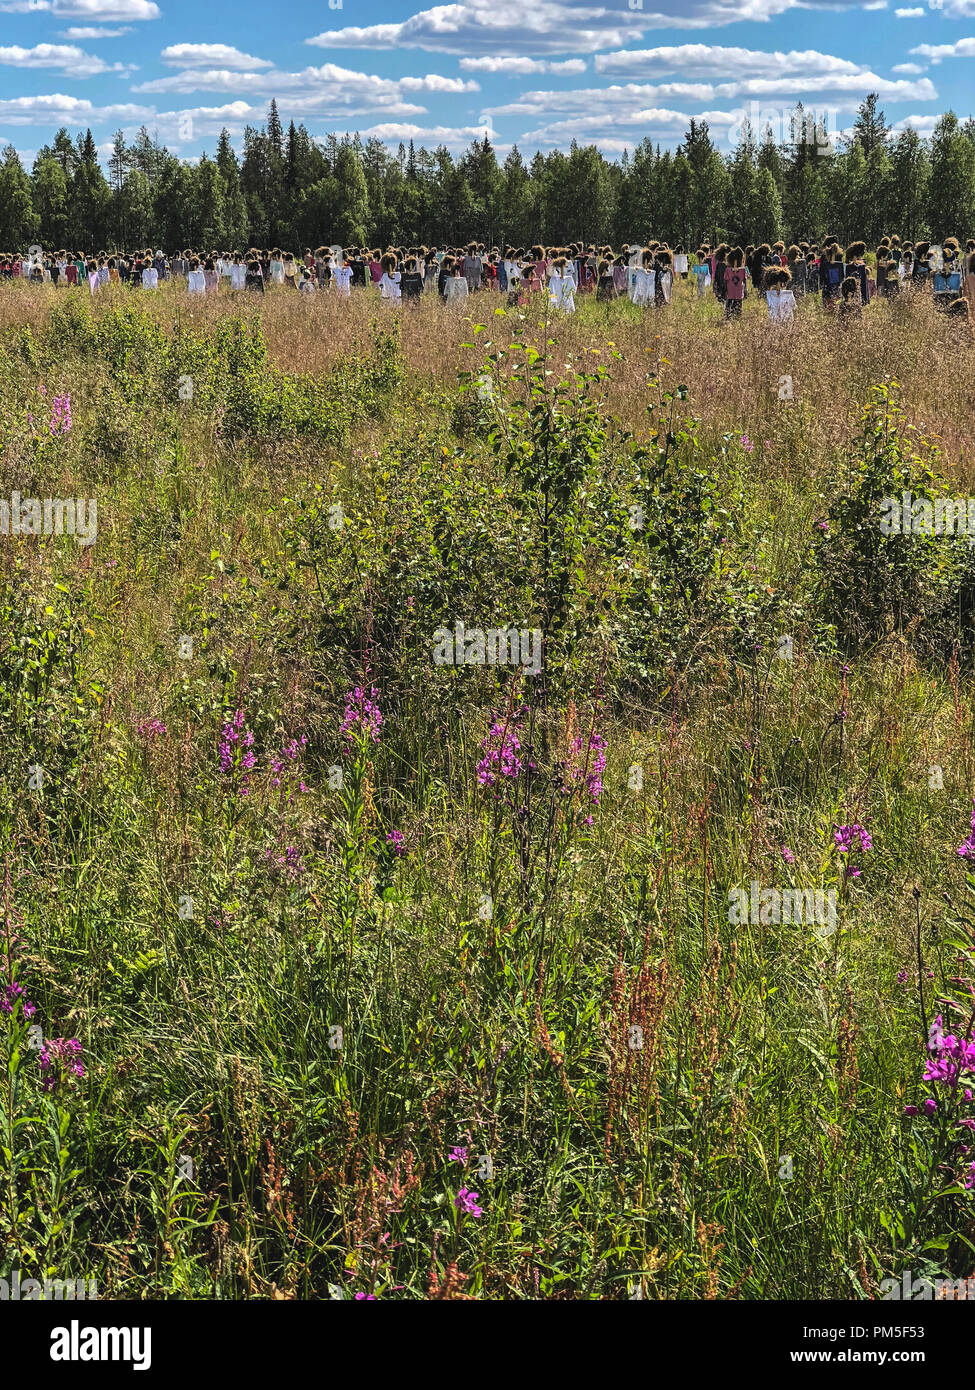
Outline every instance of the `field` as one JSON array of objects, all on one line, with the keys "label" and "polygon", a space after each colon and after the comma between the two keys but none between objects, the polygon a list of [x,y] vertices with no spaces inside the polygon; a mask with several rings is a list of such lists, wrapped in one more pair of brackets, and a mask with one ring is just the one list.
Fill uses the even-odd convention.
[{"label": "field", "polygon": [[[864,1299],[902,1271],[961,1280],[975,1269],[967,1061],[975,992],[975,880],[966,877],[972,820],[975,555],[965,538],[882,533],[875,521],[883,498],[967,498],[975,489],[972,341],[922,297],[871,305],[849,326],[804,303],[793,327],[772,327],[755,300],[735,327],[681,283],[667,311],[586,302],[567,320],[474,298],[467,319],[425,300],[418,310],[270,292],[258,307],[225,294],[190,306],[185,295],[0,288],[0,498],[94,499],[98,536],[0,535],[0,810],[3,874],[0,1274],[94,1280],[108,1299]],[[435,660],[438,628],[539,633],[541,667]],[[826,920],[789,920],[780,893],[802,888],[836,905]]]}]

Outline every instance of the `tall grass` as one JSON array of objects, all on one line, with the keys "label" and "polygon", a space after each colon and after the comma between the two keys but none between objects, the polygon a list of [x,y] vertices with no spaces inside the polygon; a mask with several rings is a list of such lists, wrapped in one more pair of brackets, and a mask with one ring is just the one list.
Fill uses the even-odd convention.
[{"label": "tall grass", "polygon": [[[0,1187],[5,1268],[97,1279],[102,1297],[274,1298],[839,1298],[872,1296],[892,1271],[971,1272],[974,1211],[946,1101],[934,1120],[902,1113],[936,1090],[921,1079],[930,1022],[972,999],[964,840],[975,786],[968,583],[964,547],[865,551],[851,507],[869,505],[866,466],[958,495],[971,486],[971,345],[922,300],[874,306],[848,331],[809,303],[791,329],[775,331],[755,304],[729,329],[682,287],[667,312],[588,303],[557,323],[478,297],[467,321],[426,300],[416,311],[270,292],[264,301],[60,293],[6,287],[0,297],[0,496],[96,497],[99,537],[88,549],[68,537],[0,537],[0,723],[6,977],[26,992],[0,1020],[11,1080],[0,1099],[6,1180]],[[545,634],[543,674],[433,663],[433,631],[461,619],[471,628],[513,623]],[[837,890],[838,928],[729,920],[728,889],[750,884]],[[41,1067],[40,1038],[78,1038],[85,1077]],[[849,874],[834,831],[865,824],[873,844]],[[477,767],[515,733],[520,766],[492,782]],[[47,401],[71,393],[72,429],[51,435]],[[382,723],[356,719],[373,688]]]}]

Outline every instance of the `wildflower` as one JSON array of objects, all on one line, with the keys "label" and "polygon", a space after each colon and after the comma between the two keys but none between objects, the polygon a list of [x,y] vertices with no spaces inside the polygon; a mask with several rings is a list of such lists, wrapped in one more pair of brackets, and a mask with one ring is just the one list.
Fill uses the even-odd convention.
[{"label": "wildflower", "polygon": [[[291,788],[293,783],[292,774],[294,770],[290,765],[297,763],[302,749],[307,745],[307,736],[301,734],[300,738],[292,738],[283,746],[278,754],[272,754],[270,758],[271,778],[271,787],[285,789],[285,801],[290,802],[296,793]],[[306,786],[299,776],[297,790],[301,793],[308,791]]]},{"label": "wildflower", "polygon": [[795,862],[795,855],[787,845],[783,844],[781,847],[781,854],[784,862],[789,865],[793,865]]},{"label": "wildflower", "polygon": [[937,1110],[937,1104],[935,1100],[929,1097],[924,1100],[922,1108],[928,1116],[932,1116]]},{"label": "wildflower", "polygon": [[167,731],[166,725],[160,720],[153,718],[139,723],[136,727],[136,733],[139,737],[147,740],[166,735]]},{"label": "wildflower", "polygon": [[[865,853],[871,850],[873,845],[872,838],[867,830],[859,823],[840,825],[834,832],[834,839],[838,852],[842,856],[848,856],[856,846],[861,852]],[[863,870],[847,861],[845,872],[846,877],[859,878]]]},{"label": "wildflower", "polygon": [[902,970],[897,973],[896,979],[899,984],[904,984],[908,982],[908,973],[906,970]]},{"label": "wildflower", "polygon": [[368,695],[363,686],[357,686],[345,696],[345,713],[340,732],[347,745],[350,746],[354,735],[377,742],[383,718],[377,702],[379,693],[377,687],[370,687]]},{"label": "wildflower", "polygon": [[475,1218],[483,1216],[483,1210],[478,1204],[479,1193],[469,1190],[465,1187],[461,1187],[454,1200],[455,1210],[462,1215],[468,1215]]},{"label": "wildflower", "polygon": [[240,789],[241,795],[246,796],[249,791],[249,783],[246,774],[254,768],[256,759],[252,749],[254,741],[253,733],[244,727],[244,713],[242,709],[237,709],[229,722],[223,726],[219,748],[220,765],[222,773],[231,777],[236,772],[243,773]]},{"label": "wildflower", "polygon": [[522,747],[518,734],[520,719],[503,723],[498,720],[492,722],[488,733],[481,742],[481,749],[484,755],[475,768],[478,785],[488,787],[495,785],[499,777],[515,780],[520,774],[524,765],[521,755]]},{"label": "wildflower", "polygon": [[828,533],[829,525],[828,520],[822,519],[814,523],[814,527],[824,533]]},{"label": "wildflower", "polygon": [[406,854],[405,838],[402,831],[394,830],[387,834],[386,838],[386,842],[396,856],[402,856]]},{"label": "wildflower", "polygon": [[[567,764],[562,765],[562,795],[571,796],[576,789],[581,789],[592,805],[598,805],[603,791],[602,775],[605,769],[607,740],[593,729],[586,740],[582,734],[575,735],[570,744],[570,756]],[[584,823],[590,826],[594,817],[590,814],[584,818]]]},{"label": "wildflower", "polygon": [[304,866],[301,860],[298,846],[286,846],[283,854],[278,853],[272,848],[265,849],[264,858],[274,869],[282,871],[290,878],[298,878],[304,871]]},{"label": "wildflower", "polygon": [[376,1296],[372,1294],[368,1294],[359,1290],[354,1296],[354,1301],[377,1301]]},{"label": "wildflower", "polygon": [[23,986],[14,981],[4,987],[0,993],[0,1012],[10,1015],[14,1013],[17,1003],[21,1003],[24,1019],[30,1019],[36,1011],[36,1006],[26,998]]},{"label": "wildflower", "polygon": [[43,1044],[39,1056],[42,1089],[50,1094],[55,1091],[60,1083],[72,1078],[84,1078],[85,1070],[80,1058],[82,1048],[79,1039],[47,1039]]},{"label": "wildflower", "polygon": [[448,1155],[448,1162],[456,1162],[462,1166],[466,1166],[469,1156],[469,1149],[465,1146],[455,1146]]},{"label": "wildflower", "polygon": [[52,436],[68,434],[72,426],[71,413],[71,397],[69,393],[62,396],[55,396],[52,407],[52,414],[49,429]]},{"label": "wildflower", "polygon": [[743,434],[741,438],[741,445],[744,450],[749,453],[753,452],[755,446],[747,434]]}]

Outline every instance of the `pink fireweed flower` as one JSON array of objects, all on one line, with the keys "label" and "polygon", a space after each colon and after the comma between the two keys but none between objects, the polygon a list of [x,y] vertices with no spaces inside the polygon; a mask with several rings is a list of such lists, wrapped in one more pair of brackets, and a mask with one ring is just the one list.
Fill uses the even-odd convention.
[{"label": "pink fireweed flower", "polygon": [[160,720],[154,718],[142,721],[136,726],[136,733],[139,737],[148,741],[152,739],[166,735],[167,731],[166,725]]},{"label": "pink fireweed flower", "polygon": [[[840,825],[834,831],[834,839],[839,856],[849,856],[854,849],[858,849],[861,853],[869,852],[873,846],[872,837],[864,826],[858,823]],[[846,878],[859,878],[862,873],[861,868],[853,864],[847,858],[844,872]]]},{"label": "pink fireweed flower", "polygon": [[307,792],[307,786],[298,776],[297,793],[292,789],[298,772],[298,762],[303,748],[307,746],[307,736],[301,734],[300,738],[292,738],[282,748],[279,753],[270,755],[270,766],[272,774],[270,785],[274,788],[283,789],[285,802],[290,802],[296,794]]},{"label": "pink fireweed flower", "polygon": [[848,854],[853,846],[854,840],[858,840],[861,850],[865,852],[872,848],[872,839],[868,831],[858,823],[838,827],[834,832],[834,840],[840,854]]},{"label": "pink fireweed flower", "polygon": [[0,1012],[12,1016],[18,1002],[21,1004],[23,1017],[29,1020],[36,1012],[36,1006],[26,998],[24,987],[14,981],[4,986],[0,994]]},{"label": "pink fireweed flower", "polygon": [[378,703],[379,693],[377,687],[370,687],[368,694],[363,686],[357,686],[345,696],[345,713],[340,733],[347,746],[351,746],[353,736],[377,742],[383,719]]},{"label": "pink fireweed flower", "polygon": [[69,433],[72,425],[71,414],[71,397],[69,393],[62,396],[54,396],[51,419],[49,429],[52,436],[63,435]]},{"label": "pink fireweed flower", "polygon": [[249,792],[249,780],[247,774],[252,771],[256,763],[256,758],[253,752],[254,734],[244,726],[244,710],[237,709],[229,722],[223,726],[219,747],[220,769],[228,779],[240,775],[240,794],[245,797]]},{"label": "pink fireweed flower", "polygon": [[[605,770],[607,741],[599,732],[592,730],[587,738],[581,734],[574,736],[570,746],[570,756],[568,762],[562,766],[562,778],[561,793],[565,796],[571,796],[577,789],[594,806],[598,806],[603,790],[602,774]],[[594,822],[591,814],[584,818],[584,823],[590,825]]]},{"label": "pink fireweed flower", "polygon": [[271,848],[266,849],[263,856],[266,863],[273,869],[281,872],[293,879],[298,878],[304,871],[304,866],[297,846],[285,846],[283,854]]},{"label": "pink fireweed flower", "polygon": [[76,1039],[46,1039],[39,1054],[39,1061],[41,1072],[41,1085],[44,1092],[53,1093],[62,1083],[74,1078],[84,1078],[85,1069],[80,1059],[82,1049],[80,1041]]},{"label": "pink fireweed flower", "polygon": [[515,781],[526,765],[532,768],[536,765],[529,760],[526,764],[519,735],[521,721],[517,717],[508,721],[494,720],[480,745],[483,756],[476,766],[476,779],[480,786],[491,787],[497,784],[500,778]]},{"label": "pink fireweed flower", "polygon": [[483,1215],[483,1210],[478,1204],[479,1194],[462,1186],[453,1200],[455,1209],[460,1215],[468,1215],[476,1219]]}]

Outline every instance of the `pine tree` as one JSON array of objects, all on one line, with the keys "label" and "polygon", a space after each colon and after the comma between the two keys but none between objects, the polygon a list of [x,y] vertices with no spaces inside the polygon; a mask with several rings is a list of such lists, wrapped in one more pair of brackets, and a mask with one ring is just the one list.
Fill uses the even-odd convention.
[{"label": "pine tree", "polygon": [[35,159],[31,177],[31,195],[33,209],[38,217],[38,236],[42,245],[52,249],[57,249],[67,244],[71,237],[72,230],[68,214],[68,183],[61,165],[52,154]]},{"label": "pine tree", "polygon": [[344,142],[339,148],[335,163],[336,207],[334,233],[342,245],[360,245],[366,240],[370,216],[367,182],[360,158],[352,146]]},{"label": "pine tree", "polygon": [[25,247],[37,236],[39,221],[33,207],[30,181],[14,147],[8,145],[4,151],[0,165],[0,245],[8,247]]},{"label": "pine tree", "polygon": [[940,240],[951,234],[967,234],[975,221],[975,148],[962,132],[957,116],[950,110],[939,119],[932,134],[931,143],[931,169],[928,198],[928,224],[933,237]]}]

